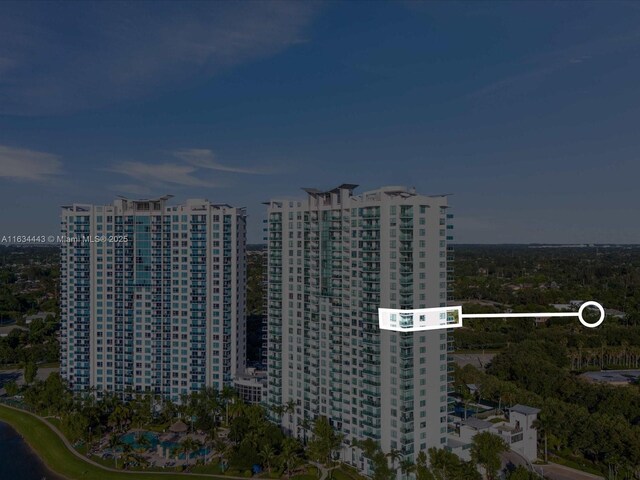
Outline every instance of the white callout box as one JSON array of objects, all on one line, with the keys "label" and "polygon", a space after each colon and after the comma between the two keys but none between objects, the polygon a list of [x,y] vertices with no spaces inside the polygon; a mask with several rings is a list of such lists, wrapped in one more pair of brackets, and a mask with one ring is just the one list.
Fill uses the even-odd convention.
[{"label": "white callout box", "polygon": [[462,306],[452,306],[450,307],[427,308],[406,310],[382,308],[378,308],[379,322],[379,328],[383,330],[388,330],[400,332],[411,332],[455,328],[462,327]]}]

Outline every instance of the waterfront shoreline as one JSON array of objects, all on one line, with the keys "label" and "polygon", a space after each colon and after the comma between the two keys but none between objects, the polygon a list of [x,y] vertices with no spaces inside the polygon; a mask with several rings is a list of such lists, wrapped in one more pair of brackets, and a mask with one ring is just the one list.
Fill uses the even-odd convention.
[{"label": "waterfront shoreline", "polygon": [[[11,478],[10,475],[20,475],[11,477],[29,480],[69,480],[68,477],[62,476],[51,469],[40,456],[37,451],[21,433],[12,425],[4,420],[0,420],[0,437],[4,440],[6,445],[10,445],[15,442],[6,458],[2,458],[2,452],[0,452],[1,464],[5,467],[0,469],[0,475],[9,475],[5,478]],[[24,472],[24,465],[29,465],[32,467],[30,471]],[[15,467],[15,469],[9,468],[10,467]]]}]

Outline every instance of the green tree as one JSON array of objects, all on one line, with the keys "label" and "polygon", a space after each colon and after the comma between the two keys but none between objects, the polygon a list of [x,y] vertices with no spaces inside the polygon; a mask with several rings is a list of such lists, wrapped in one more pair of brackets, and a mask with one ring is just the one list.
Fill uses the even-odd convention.
[{"label": "green tree", "polygon": [[394,480],[396,476],[395,470],[389,467],[387,456],[379,449],[374,455],[372,459],[373,472],[372,476],[373,480]]},{"label": "green tree", "polygon": [[482,432],[474,435],[471,448],[471,457],[474,462],[483,468],[488,479],[492,480],[496,479],[501,465],[500,455],[509,448],[505,441],[501,437],[489,432]]},{"label": "green tree", "polygon": [[413,473],[416,469],[416,465],[409,459],[403,459],[400,463],[400,469],[402,473],[405,478],[408,478],[409,474]]},{"label": "green tree", "polygon": [[372,476],[373,480],[393,480],[395,477],[395,471],[389,467],[387,456],[382,451],[378,443],[369,438],[361,441],[355,440],[352,445],[362,451],[364,457],[370,461],[373,472]]},{"label": "green tree", "polygon": [[333,457],[333,453],[339,449],[344,437],[335,431],[325,416],[320,416],[315,419],[313,430],[313,438],[308,445],[308,451],[311,458],[326,465],[330,464]]},{"label": "green tree", "polygon": [[402,457],[402,452],[399,450],[395,449],[391,449],[390,452],[388,452],[386,456],[390,459],[391,459],[392,464],[392,468],[395,472],[396,468],[395,465],[397,460],[398,462]]},{"label": "green tree", "polygon": [[266,468],[269,473],[271,472],[271,466],[275,458],[275,451],[270,444],[264,444],[259,452],[259,454],[262,464]]},{"label": "green tree", "polygon": [[137,444],[138,444],[143,451],[147,450],[151,446],[151,442],[148,437],[143,433],[145,432],[139,432],[136,436],[135,440]]},{"label": "green tree", "polygon": [[516,468],[510,471],[507,475],[507,480],[536,480],[539,478],[538,475],[530,471],[521,465]]},{"label": "green tree", "polygon": [[430,448],[428,452],[431,469],[434,476],[437,480],[455,479],[464,480],[480,480],[481,476],[478,472],[476,468],[472,463],[463,461],[455,454],[444,449]]},{"label": "green tree", "polygon": [[16,382],[12,380],[4,385],[5,391],[6,389],[6,394],[10,397],[12,397],[18,394],[19,390],[19,388]]},{"label": "green tree", "polygon": [[416,467],[415,471],[416,475],[416,480],[435,480],[435,477],[431,471],[428,467],[427,462],[428,464],[427,456],[424,451],[420,451],[417,456],[416,461]]},{"label": "green tree", "polygon": [[193,439],[192,437],[188,436],[181,442],[179,450],[185,455],[185,464],[188,465],[189,463],[191,454],[195,452],[201,448],[201,443],[198,441]]},{"label": "green tree", "polygon": [[124,448],[126,444],[121,440],[120,436],[116,434],[112,434],[109,438],[108,442],[108,446],[112,452],[114,456],[115,468],[118,468],[118,458],[120,455],[120,450]]},{"label": "green tree", "polygon": [[27,384],[31,384],[36,378],[38,370],[37,366],[34,362],[30,361],[25,364],[24,371],[24,379]]},{"label": "green tree", "polygon": [[73,411],[63,417],[62,426],[64,433],[71,442],[75,442],[88,437],[89,431],[89,420],[83,415],[81,413]]},{"label": "green tree", "polygon": [[290,471],[297,463],[300,459],[301,446],[298,440],[294,438],[285,438],[284,442],[283,440],[282,450],[279,457],[281,464],[285,471],[287,479],[290,477]]}]

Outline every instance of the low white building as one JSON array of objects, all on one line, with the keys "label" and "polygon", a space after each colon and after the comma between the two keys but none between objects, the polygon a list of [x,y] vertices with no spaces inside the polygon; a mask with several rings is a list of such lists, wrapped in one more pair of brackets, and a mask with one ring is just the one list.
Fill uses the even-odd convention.
[{"label": "low white building", "polygon": [[471,459],[470,452],[472,441],[476,434],[487,431],[503,438],[512,451],[517,453],[532,463],[537,457],[537,432],[534,423],[540,410],[536,408],[523,405],[516,405],[510,408],[506,420],[494,423],[473,417],[463,420],[457,425],[454,433],[450,434],[446,448],[467,461]]},{"label": "low white building", "polygon": [[234,380],[234,387],[240,397],[245,403],[254,404],[260,404],[265,397],[267,392],[267,372],[254,369],[250,367],[246,369],[245,374],[237,376]]}]

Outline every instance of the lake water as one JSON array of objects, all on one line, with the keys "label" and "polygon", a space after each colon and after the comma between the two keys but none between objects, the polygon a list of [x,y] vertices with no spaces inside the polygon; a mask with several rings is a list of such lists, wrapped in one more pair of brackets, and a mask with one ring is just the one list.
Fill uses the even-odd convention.
[{"label": "lake water", "polygon": [[48,470],[40,459],[33,452],[18,434],[7,424],[0,422],[0,479],[5,480],[63,480]]}]

